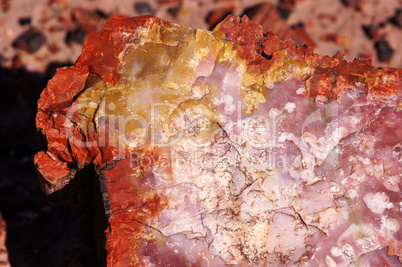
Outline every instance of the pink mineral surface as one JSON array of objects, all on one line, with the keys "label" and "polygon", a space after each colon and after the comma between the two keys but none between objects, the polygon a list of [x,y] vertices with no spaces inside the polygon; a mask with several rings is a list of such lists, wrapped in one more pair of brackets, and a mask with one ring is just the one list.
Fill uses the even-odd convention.
[{"label": "pink mineral surface", "polygon": [[401,185],[402,167],[402,69],[374,68],[369,61],[346,62],[341,52],[332,57],[315,55],[310,47],[298,47],[293,41],[279,39],[271,32],[263,33],[261,26],[245,17],[229,16],[212,31],[187,28],[149,16],[132,18],[118,17],[109,19],[101,31],[89,37],[75,66],[58,70],[44,90],[38,103],[37,127],[47,144],[46,148],[35,155],[35,162],[41,177],[42,189],[49,194],[62,189],[85,167],[92,166],[99,176],[109,226],[106,231],[107,266],[291,266],[295,265],[322,266],[395,266],[400,264],[402,235],[401,225],[402,209]]}]

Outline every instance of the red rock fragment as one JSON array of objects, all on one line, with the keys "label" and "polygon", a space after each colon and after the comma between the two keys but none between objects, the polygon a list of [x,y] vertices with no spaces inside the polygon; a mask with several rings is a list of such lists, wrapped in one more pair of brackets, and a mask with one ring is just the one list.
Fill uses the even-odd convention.
[{"label": "red rock fragment", "polygon": [[3,12],[8,12],[11,7],[11,3],[10,2],[12,1],[8,0],[1,0],[0,2],[0,6]]},{"label": "red rock fragment", "polygon": [[[37,128],[47,141],[47,147],[35,156],[35,163],[40,174],[43,191],[50,193],[60,190],[85,166],[93,165],[102,185],[103,200],[109,223],[106,245],[108,266],[166,266],[170,265],[219,266],[231,265],[250,266],[283,264],[346,265],[358,260],[362,262],[396,262],[401,255],[401,238],[398,218],[402,217],[400,186],[402,167],[400,149],[402,90],[400,69],[373,67],[370,61],[356,60],[346,63],[341,52],[333,57],[315,55],[311,47],[299,46],[289,39],[281,40],[271,32],[264,34],[261,26],[245,17],[228,16],[211,32],[186,28],[149,16],[133,18],[117,17],[108,20],[101,31],[89,37],[75,66],[59,70],[44,90],[38,103]],[[389,260],[379,249],[388,247]],[[376,256],[376,261],[369,261],[364,255]]]},{"label": "red rock fragment", "polygon": [[8,254],[6,244],[6,224],[0,213],[0,266],[5,267],[9,267],[11,266],[8,259]]}]

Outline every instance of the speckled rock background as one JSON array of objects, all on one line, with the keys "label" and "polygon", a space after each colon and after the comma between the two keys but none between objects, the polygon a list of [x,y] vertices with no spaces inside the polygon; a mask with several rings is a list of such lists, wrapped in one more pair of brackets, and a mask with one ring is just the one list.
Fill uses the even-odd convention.
[{"label": "speckled rock background", "polygon": [[315,48],[316,52],[322,55],[332,55],[343,49],[346,59],[351,60],[357,57],[366,59],[371,58],[374,65],[396,67],[402,67],[402,0],[228,0],[153,0],[147,1],[109,0],[0,0],[0,185],[0,210],[7,224],[7,237],[6,244],[12,266],[93,266],[94,248],[91,241],[79,235],[87,229],[80,229],[75,219],[61,204],[53,203],[40,190],[33,163],[33,156],[38,148],[35,127],[36,102],[47,81],[54,73],[57,67],[72,65],[80,54],[81,48],[88,34],[100,29],[107,18],[116,15],[134,16],[148,14],[191,27],[211,29],[228,14],[245,15],[263,25],[264,31],[272,30],[282,38],[291,38],[300,45],[308,45]]}]

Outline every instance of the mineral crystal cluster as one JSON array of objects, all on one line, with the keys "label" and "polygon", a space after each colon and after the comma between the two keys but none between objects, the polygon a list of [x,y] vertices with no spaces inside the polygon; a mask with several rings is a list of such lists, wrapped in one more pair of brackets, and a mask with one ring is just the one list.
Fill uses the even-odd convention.
[{"label": "mineral crystal cluster", "polygon": [[333,57],[316,55],[308,46],[299,47],[289,40],[280,40],[272,33],[263,33],[261,26],[245,17],[229,16],[212,31],[187,28],[149,16],[133,18],[117,17],[109,19],[101,31],[89,37],[75,66],[58,70],[44,90],[38,103],[37,128],[45,143],[44,149],[36,154],[35,160],[44,192],[48,194],[61,190],[85,167],[92,165],[99,177],[109,226],[106,233],[107,266],[349,266],[398,266],[402,258],[402,203],[401,190],[402,168],[402,69],[374,68],[369,61],[346,62],[340,52]]}]

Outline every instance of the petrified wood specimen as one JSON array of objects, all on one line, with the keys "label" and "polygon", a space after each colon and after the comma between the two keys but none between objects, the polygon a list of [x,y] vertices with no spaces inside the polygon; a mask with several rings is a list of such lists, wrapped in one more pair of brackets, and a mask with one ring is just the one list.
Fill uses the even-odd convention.
[{"label": "petrified wood specimen", "polygon": [[309,47],[299,47],[289,40],[281,41],[271,33],[263,34],[261,27],[248,19],[229,16],[212,31],[187,28],[148,16],[134,18],[118,17],[110,19],[100,32],[89,37],[75,66],[58,70],[42,94],[38,104],[37,127],[47,146],[34,157],[44,191],[48,194],[63,189],[84,166],[92,165],[99,176],[109,226],[106,233],[107,266],[259,266],[307,264],[312,265],[343,266],[353,262],[357,264],[400,264],[397,258],[402,256],[400,221],[402,214],[401,180],[402,168],[402,108],[401,69],[374,68],[369,61],[344,62],[342,52],[332,57],[315,55]]}]

